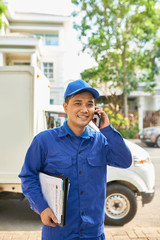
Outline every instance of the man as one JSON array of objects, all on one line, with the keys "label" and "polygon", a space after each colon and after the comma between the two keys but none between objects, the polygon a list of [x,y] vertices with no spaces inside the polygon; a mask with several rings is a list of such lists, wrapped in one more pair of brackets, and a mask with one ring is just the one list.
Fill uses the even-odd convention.
[{"label": "man", "polygon": [[[43,223],[42,235],[42,239],[47,240],[77,240],[81,239],[94,240],[100,240],[105,239],[104,232],[104,211],[106,187],[106,165],[117,167],[126,168],[131,165],[131,154],[128,148],[125,144],[121,136],[109,123],[108,117],[104,111],[95,105],[94,99],[99,96],[98,91],[82,80],[79,80],[69,83],[64,95],[65,101],[63,105],[64,109],[68,116],[68,120],[64,122],[63,126],[53,129],[47,130],[38,134],[34,139],[26,155],[25,161],[20,176],[22,183],[23,194],[28,198],[32,209],[37,211],[40,215]],[[39,181],[39,171],[47,172],[59,175],[69,176],[70,186],[67,203],[67,213],[66,226],[62,227],[57,226],[57,219],[52,211],[44,199],[41,192]],[[101,115],[100,128],[100,132],[88,130],[87,125],[92,120],[95,113]]]}]

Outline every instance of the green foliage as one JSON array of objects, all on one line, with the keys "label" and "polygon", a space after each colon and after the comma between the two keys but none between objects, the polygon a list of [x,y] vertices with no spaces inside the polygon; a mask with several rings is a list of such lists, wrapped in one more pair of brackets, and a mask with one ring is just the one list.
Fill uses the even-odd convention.
[{"label": "green foliage", "polygon": [[130,125],[130,127],[126,129],[120,129],[120,131],[119,131],[121,134],[123,138],[130,139],[135,139],[139,131],[138,126],[139,125],[133,126],[135,125]]},{"label": "green foliage", "polygon": [[124,138],[129,139],[135,139],[137,134],[139,131],[138,127],[138,123],[136,119],[130,119],[130,120],[126,118],[121,114],[117,112],[110,110],[110,108],[106,107],[104,109],[108,116],[110,122],[113,126],[113,127],[119,131]]},{"label": "green foliage", "polygon": [[91,54],[97,62],[97,66],[90,69],[87,69],[81,74],[83,79],[91,83],[98,84],[101,82],[108,82],[108,88],[119,87],[124,94],[129,94],[131,91],[136,90],[140,82],[144,83],[144,90],[147,91],[153,92],[155,85],[155,74],[158,74],[157,60],[160,60],[160,39],[157,34],[159,29],[160,15],[160,5],[158,0],[88,0],[72,0],[73,4],[77,5],[78,11],[74,12],[74,16],[81,15],[82,19],[80,24],[76,23],[74,24],[80,36],[81,42],[82,40],[84,50],[90,49]]},{"label": "green foliage", "polygon": [[106,107],[105,109],[104,109],[107,114],[111,124],[118,130],[127,128],[128,126],[129,128],[129,120],[121,115],[122,114],[113,111]]},{"label": "green foliage", "polygon": [[7,7],[4,5],[2,0],[0,0],[0,30],[2,26],[2,21],[1,17],[2,19],[2,14],[5,13],[6,9],[7,11]]}]

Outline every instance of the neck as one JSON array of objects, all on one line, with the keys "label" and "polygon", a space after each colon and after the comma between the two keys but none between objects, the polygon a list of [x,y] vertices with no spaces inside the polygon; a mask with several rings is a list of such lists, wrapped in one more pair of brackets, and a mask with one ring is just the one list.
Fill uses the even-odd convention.
[{"label": "neck", "polygon": [[85,127],[80,127],[71,125],[69,121],[67,121],[67,124],[68,126],[76,136],[78,136],[83,135],[81,134],[85,131]]}]

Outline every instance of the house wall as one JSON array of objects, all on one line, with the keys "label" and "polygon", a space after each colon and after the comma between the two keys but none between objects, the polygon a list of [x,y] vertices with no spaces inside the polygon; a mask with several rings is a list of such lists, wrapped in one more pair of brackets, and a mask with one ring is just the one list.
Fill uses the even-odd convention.
[{"label": "house wall", "polygon": [[[28,63],[33,66],[37,66],[43,71],[44,70],[43,65],[44,62],[53,63],[54,67],[54,78],[50,79],[50,97],[53,101],[54,104],[63,104],[63,96],[65,85],[64,83],[68,81],[68,77],[66,73],[66,63],[64,60],[67,55],[69,51],[68,44],[68,33],[70,24],[66,24],[71,20],[68,17],[55,15],[40,14],[24,13],[26,14],[18,13],[14,13],[12,16],[12,12],[8,7],[9,10],[7,14],[8,28],[7,32],[10,36],[6,40],[8,42],[2,52],[0,48],[0,65],[12,65],[16,62],[28,64]],[[43,39],[35,34],[58,34],[58,45],[46,46],[43,41]],[[35,44],[31,46],[34,40],[34,39],[39,40]],[[11,35],[15,37],[12,37],[12,43],[10,43]],[[27,42],[29,44],[27,47]]]},{"label": "house wall", "polygon": [[51,90],[50,91],[50,98],[53,99],[53,103],[56,104],[62,104],[63,102],[64,83],[65,79],[63,68],[64,70],[64,62],[63,64],[64,58],[64,53],[62,52],[55,52],[52,50],[53,51],[48,51],[48,55],[46,50],[46,54],[42,56],[41,61],[41,67],[43,70],[43,62],[50,62],[54,64],[54,76],[53,80],[50,81]]}]

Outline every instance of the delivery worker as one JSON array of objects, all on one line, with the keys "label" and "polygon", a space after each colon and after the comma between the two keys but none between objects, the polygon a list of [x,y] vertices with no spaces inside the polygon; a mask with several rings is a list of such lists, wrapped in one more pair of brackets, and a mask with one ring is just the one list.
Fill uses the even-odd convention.
[{"label": "delivery worker", "polygon": [[[106,188],[106,165],[122,168],[128,168],[131,164],[132,160],[130,152],[119,132],[114,129],[110,124],[106,113],[100,108],[95,105],[95,100],[99,95],[98,91],[82,80],[78,80],[68,84],[64,95],[65,101],[63,105],[64,109],[68,116],[68,118],[61,127],[47,130],[40,133],[34,138],[27,152],[24,164],[19,176],[22,182],[22,189],[24,194],[29,201],[32,209],[39,213],[43,224],[42,233],[42,239],[45,240],[100,240],[105,239],[104,230],[104,212]],[[49,207],[42,195],[39,179],[39,171],[47,172],[58,175],[62,174],[70,179],[70,185],[67,203],[67,210],[66,225],[63,227],[57,226],[57,219],[53,212]],[[101,117],[100,126],[100,131],[93,131],[88,129],[87,126],[96,112]]]}]

